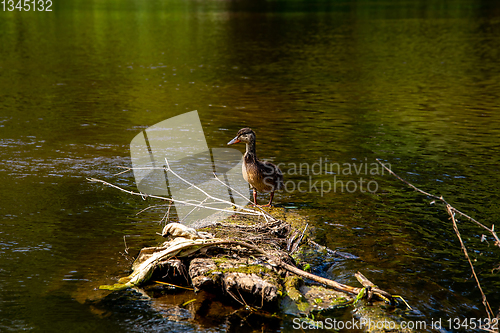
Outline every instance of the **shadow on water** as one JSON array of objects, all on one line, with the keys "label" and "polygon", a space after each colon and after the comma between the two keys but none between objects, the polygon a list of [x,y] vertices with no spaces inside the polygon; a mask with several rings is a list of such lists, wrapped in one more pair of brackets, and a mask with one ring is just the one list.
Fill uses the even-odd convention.
[{"label": "shadow on water", "polygon": [[[217,296],[205,293],[181,292],[157,286],[146,288],[146,291],[131,291],[116,293],[112,293],[97,301],[89,304],[93,312],[98,314],[107,321],[125,323],[124,328],[133,331],[160,331],[179,332],[190,331],[197,332],[205,330],[210,331],[216,329],[221,329],[230,332],[277,331],[280,326],[280,319],[269,314],[245,310],[240,307],[235,307],[230,303],[217,301]],[[186,305],[183,304],[194,299],[197,300]]]},{"label": "shadow on water", "polygon": [[[324,260],[311,258],[318,273],[354,285],[353,274],[358,270],[387,290],[404,296],[414,309],[402,316],[408,320],[485,318],[480,295],[445,210],[376,168],[375,157],[389,163],[394,171],[421,189],[444,197],[449,203],[489,226],[496,223],[499,214],[500,134],[500,66],[497,60],[500,47],[500,7],[496,1],[314,1],[74,1],[54,2],[53,13],[0,11],[0,217],[0,330],[124,332],[128,331],[292,331],[292,319],[247,312],[212,295],[158,289],[105,293],[95,288],[114,281],[130,272],[130,258],[144,246],[156,245],[166,207],[159,206],[135,215],[150,204],[108,188],[86,182],[85,177],[101,178],[134,190],[135,186],[131,173],[113,177],[119,166],[130,166],[129,145],[133,137],[149,126],[184,112],[198,110],[209,148],[223,148],[242,126],[250,126],[256,131],[258,157],[278,163],[285,174],[286,190],[276,194],[276,205],[308,215],[318,243],[357,256],[359,260]],[[490,237],[481,242],[483,231],[463,220],[458,221],[461,232],[493,310],[499,308],[498,251]],[[333,315],[346,321],[352,315],[349,310]],[[195,297],[197,301],[181,306]]]}]

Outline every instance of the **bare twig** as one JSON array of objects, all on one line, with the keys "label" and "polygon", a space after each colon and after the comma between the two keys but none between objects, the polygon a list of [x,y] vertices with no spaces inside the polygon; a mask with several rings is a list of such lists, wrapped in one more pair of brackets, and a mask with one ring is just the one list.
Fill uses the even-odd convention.
[{"label": "bare twig", "polygon": [[147,210],[149,210],[149,209],[158,207],[158,205],[153,205],[149,206],[143,209],[136,213],[136,215],[138,215],[142,213]]},{"label": "bare twig", "polygon": [[[244,207],[231,202],[227,200],[222,199],[212,196],[202,189],[194,184],[188,181],[183,178],[170,168],[170,166],[167,158],[165,158],[165,163],[166,161],[167,166],[165,170],[169,171],[179,179],[204,194],[206,197],[211,199],[215,201],[227,204],[231,206],[234,206],[241,209],[242,210],[246,211],[250,211],[250,210]],[[258,214],[261,215],[263,214]]]},{"label": "bare twig", "polygon": [[166,222],[169,218],[171,208],[172,204],[172,202],[170,202],[169,205],[167,212],[165,214],[159,222],[160,225],[164,220]]},{"label": "bare twig", "polygon": [[245,199],[248,203],[249,203],[253,202],[249,199],[247,198],[249,197],[244,195],[232,188],[224,182],[217,176],[215,172],[213,174],[215,178],[216,179],[223,185],[230,189],[232,192],[237,193],[240,197]]},{"label": "bare twig", "polygon": [[304,271],[294,266],[288,264],[284,262],[280,259],[272,255],[268,252],[254,245],[244,242],[240,241],[236,241],[220,240],[212,243],[212,245],[224,245],[222,244],[231,245],[237,245],[248,248],[266,257],[270,260],[275,264],[295,274],[309,279],[325,285],[340,291],[355,295],[357,295],[362,289],[345,285],[332,280],[321,277]]},{"label": "bare twig", "polygon": [[[194,206],[193,211],[197,208],[209,209],[218,211],[265,217],[263,218],[267,221],[271,220],[275,221],[276,219],[266,212],[259,208],[260,211],[250,209],[240,205],[238,205],[233,202],[215,197],[211,195],[199,187],[183,178],[170,168],[170,165],[166,157],[165,159],[166,167],[148,167],[142,168],[120,167],[126,169],[122,172],[118,173],[118,174],[139,169],[145,169],[149,170],[158,169],[168,171],[182,181],[204,194],[206,197],[202,202],[191,202],[191,200],[184,201],[160,196],[152,195],[126,190],[120,187],[102,180],[91,178],[86,179],[92,182],[100,182],[106,185],[134,195],[140,195],[144,200],[148,197],[169,201],[171,203],[179,203]],[[208,206],[212,203],[204,203],[209,199],[215,200],[213,201],[226,204],[229,206],[233,206],[239,209],[239,211],[235,211],[231,210],[212,207]],[[214,174],[214,177],[220,182],[231,189],[235,193],[237,193],[248,201],[251,201],[240,193],[233,189],[223,182]]]},{"label": "bare twig", "polygon": [[127,261],[131,261],[132,259],[131,257],[130,259],[129,251],[128,253],[129,247],[127,245],[126,241],[126,237],[124,234],[123,238],[124,244],[125,247],[124,252],[119,252]]},{"label": "bare twig", "polygon": [[468,219],[484,229],[488,230],[496,240],[495,245],[500,246],[500,240],[494,230],[494,225],[490,228],[479,222],[468,215],[458,210],[452,206],[441,196],[440,197],[433,195],[418,188],[400,177],[391,170],[384,165],[379,159],[375,160],[390,173],[398,179],[406,184],[410,187],[419,192],[437,200],[441,201],[446,207],[447,212],[451,218],[453,224],[453,228],[460,242],[461,247],[470,266],[478,287],[482,296],[482,302],[484,306],[489,319],[491,320],[494,314],[487,300],[486,296],[483,291],[481,285],[477,276],[473,265],[468,254],[467,248],[465,246],[462,240],[458,227],[456,223],[455,214],[458,214]]},{"label": "bare twig", "polygon": [[[197,207],[193,207],[183,218],[180,222],[181,223],[192,213],[196,210],[198,209],[199,211],[199,208]],[[200,205],[203,205],[209,198],[210,197],[206,197],[203,201],[200,202]]]},{"label": "bare twig", "polygon": [[291,254],[293,254],[298,248],[298,247],[302,241],[303,238],[306,231],[308,227],[308,223],[307,223],[301,235],[297,240],[293,246],[292,245],[292,249],[290,253]]},{"label": "bare twig", "polygon": [[194,289],[192,288],[181,286],[165,282],[155,280],[155,281],[152,282],[156,283],[169,286],[175,288],[177,288],[189,290],[193,291]]},{"label": "bare twig", "polygon": [[[196,246],[193,243],[181,244],[175,249],[177,254],[184,250],[188,250],[188,253],[191,254],[195,251],[201,250],[202,248],[220,245],[237,246],[248,248],[262,255],[268,259],[270,263],[279,266],[288,271],[300,276],[317,282],[325,285],[331,288],[353,295],[357,295],[361,292],[362,288],[358,288],[342,284],[332,280],[324,278],[302,270],[283,261],[278,257],[263,249],[247,242],[230,240],[219,239],[217,240],[211,240],[197,241]],[[372,288],[374,294],[384,299],[388,299],[393,302],[392,298],[390,294],[381,290],[376,287]],[[160,258],[155,259],[159,260]]]},{"label": "bare twig", "polygon": [[398,179],[406,184],[410,187],[419,192],[426,195],[438,200],[442,201],[446,204],[448,204],[444,200],[442,196],[440,197],[438,197],[422,190],[421,190],[405,180],[396,174],[390,169],[381,162],[380,159],[376,159],[377,162],[385,169],[391,174]]},{"label": "bare twig", "polygon": [[124,251],[127,255],[129,254],[128,251],[129,247],[127,245],[126,241],[126,237],[124,234],[123,238],[125,247]]},{"label": "bare twig", "polygon": [[[375,160],[390,173],[398,179],[406,184],[410,187],[419,192],[437,200],[441,201],[445,206],[449,205],[442,196],[439,197],[431,194],[420,189],[403,179],[388,168],[378,159]],[[481,223],[468,215],[458,210],[450,205],[451,211],[458,214],[463,216],[471,221],[475,223],[482,228],[490,232],[495,239],[496,245],[500,247],[500,239],[494,230],[494,225],[490,228]]]},{"label": "bare twig", "polygon": [[446,207],[448,213],[451,217],[453,223],[453,227],[456,234],[460,242],[462,250],[463,250],[464,254],[468,261],[471,268],[472,272],[482,296],[482,302],[485,307],[488,317],[491,321],[491,318],[495,316],[491,308],[483,291],[473,265],[468,254],[467,248],[465,246],[462,240],[455,218],[455,214],[450,205],[448,204]]},{"label": "bare twig", "polygon": [[[166,197],[159,196],[146,194],[140,192],[136,192],[124,189],[118,186],[102,180],[94,178],[87,178],[88,181],[93,182],[98,182],[108,186],[112,187],[129,194],[140,196],[145,200],[148,197],[167,201],[177,203],[209,209],[213,210],[226,212],[235,213],[235,211],[231,210],[217,208],[206,206],[200,205],[200,204],[187,201],[178,200]],[[262,216],[263,214],[259,212],[248,209],[243,209],[246,211],[241,211],[236,213],[247,215]]]},{"label": "bare twig", "polygon": [[113,176],[117,176],[125,173],[131,170],[131,169],[127,167],[123,167],[119,166],[121,168],[125,168],[125,170],[115,174],[113,174]]}]

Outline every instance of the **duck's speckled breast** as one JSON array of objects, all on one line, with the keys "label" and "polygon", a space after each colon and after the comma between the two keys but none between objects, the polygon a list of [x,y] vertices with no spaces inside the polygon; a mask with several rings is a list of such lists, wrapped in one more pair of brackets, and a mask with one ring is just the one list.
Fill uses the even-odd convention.
[{"label": "duck's speckled breast", "polygon": [[260,192],[271,192],[275,190],[280,189],[280,180],[282,180],[282,176],[280,171],[273,165],[271,163],[258,161],[252,163],[245,160],[242,166],[242,173],[244,178],[251,186],[253,188]]}]

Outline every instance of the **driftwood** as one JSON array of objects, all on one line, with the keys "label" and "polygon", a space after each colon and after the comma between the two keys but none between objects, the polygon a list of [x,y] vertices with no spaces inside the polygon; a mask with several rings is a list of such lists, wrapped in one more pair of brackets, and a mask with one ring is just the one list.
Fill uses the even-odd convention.
[{"label": "driftwood", "polygon": [[[101,286],[100,289],[116,290],[143,285],[151,279],[155,270],[168,268],[173,273],[185,276],[188,270],[190,276],[185,278],[196,290],[203,289],[214,289],[223,287],[225,292],[241,304],[248,305],[241,294],[253,295],[254,299],[260,300],[259,308],[268,303],[273,303],[279,298],[281,285],[280,278],[283,274],[280,270],[305,279],[310,280],[350,296],[359,298],[361,294],[370,299],[375,298],[389,302],[392,306],[397,303],[391,294],[380,289],[358,272],[356,276],[364,287],[352,287],[302,270],[292,264],[293,260],[289,257],[287,253],[279,249],[271,250],[244,241],[215,238],[207,239],[211,233],[203,233],[176,223],[170,223],[164,229],[164,236],[175,237],[170,241],[166,242],[160,247],[142,249],[139,256],[133,265],[133,273],[127,277],[120,279],[118,284],[107,286]],[[227,260],[220,265],[216,265],[213,257],[207,256],[207,251],[225,253],[239,251],[241,256],[247,259]],[[291,229],[289,225],[278,227],[274,222],[267,225],[263,224],[252,226],[236,225],[236,229],[270,230]],[[255,256],[263,258],[250,263],[248,258]],[[183,262],[187,258],[189,262],[188,269]],[[259,270],[254,267],[259,266],[263,268]],[[369,292],[363,293],[367,287]]]},{"label": "driftwood", "polygon": [[[216,223],[201,230],[196,230],[177,223],[166,224],[161,235],[169,239],[160,246],[143,248],[132,266],[133,271],[129,276],[122,278],[115,285],[104,285],[99,288],[114,291],[129,288],[133,288],[150,283],[157,283],[174,286],[177,282],[179,287],[225,294],[240,304],[248,308],[262,308],[273,306],[280,300],[285,313],[302,316],[302,320],[308,320],[308,315],[321,309],[331,309],[357,303],[360,300],[384,302],[393,306],[399,304],[396,297],[376,286],[359,272],[355,274],[362,286],[358,287],[349,286],[311,273],[298,267],[295,261],[304,247],[325,249],[326,255],[335,255],[350,259],[354,256],[327,249],[309,240],[310,227],[303,221],[297,223],[296,213],[275,210],[273,214],[258,207],[243,207],[229,204],[226,209],[214,208],[206,205],[205,200],[198,202],[179,202],[170,198],[155,196],[127,190],[105,181],[91,178],[89,182],[97,182],[143,198],[150,198],[191,205],[196,208],[205,208],[231,212],[235,215],[221,223]],[[207,199],[223,202],[186,181],[174,173],[180,179],[203,193]],[[171,207],[161,220],[168,218]],[[384,317],[383,310],[379,317]]]}]

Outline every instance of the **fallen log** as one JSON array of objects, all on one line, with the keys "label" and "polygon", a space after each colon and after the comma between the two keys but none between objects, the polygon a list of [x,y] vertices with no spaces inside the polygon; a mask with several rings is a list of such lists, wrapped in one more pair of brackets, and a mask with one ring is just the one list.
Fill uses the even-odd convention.
[{"label": "fallen log", "polygon": [[[244,241],[213,238],[207,239],[207,233],[199,233],[195,230],[178,223],[171,223],[164,228],[163,236],[174,236],[173,240],[166,242],[160,247],[143,249],[133,265],[133,272],[127,277],[121,278],[117,284],[100,286],[100,289],[117,290],[138,286],[147,283],[152,277],[154,270],[168,262],[173,258],[179,259],[192,257],[210,248],[217,248],[224,251],[231,248],[251,250],[245,256],[251,256],[257,254],[263,257],[271,267],[277,267],[302,278],[308,279],[351,296],[358,296],[368,287],[370,292],[365,297],[377,296],[381,300],[388,301],[391,305],[395,305],[396,301],[391,294],[380,289],[358,272],[356,276],[364,288],[350,286],[304,271],[291,264],[286,262],[287,255],[280,251],[270,251]],[[274,302],[278,293],[279,287],[273,287],[260,277],[249,271],[249,269],[238,272],[233,264],[230,276],[221,276],[221,282],[226,288],[225,292],[232,294],[231,290],[236,286],[246,294],[252,293],[260,296],[266,302]],[[207,272],[214,272],[221,268],[205,260],[203,269],[199,268],[201,258],[191,260],[189,268],[190,278],[196,290],[207,287],[214,288],[218,283],[212,278],[207,278]],[[252,228],[261,230],[265,226],[259,225]],[[271,290],[272,297],[266,294]],[[252,279],[254,287],[250,287]],[[245,282],[236,282],[243,279]],[[240,302],[237,297],[231,296]],[[222,269],[227,271],[227,267]],[[243,266],[248,267],[245,263]]]}]

